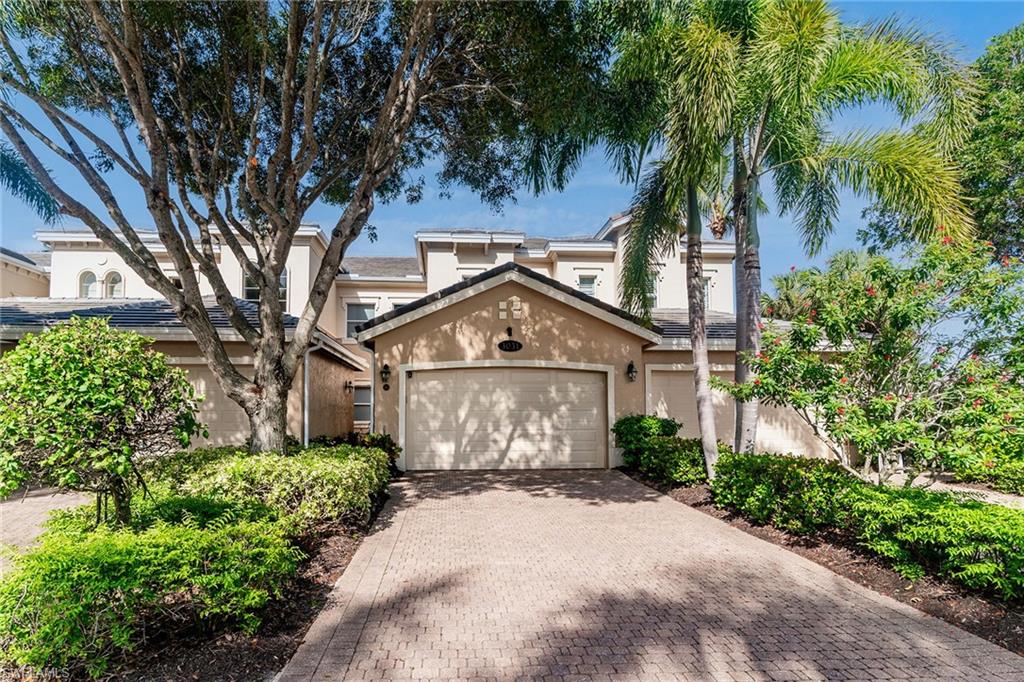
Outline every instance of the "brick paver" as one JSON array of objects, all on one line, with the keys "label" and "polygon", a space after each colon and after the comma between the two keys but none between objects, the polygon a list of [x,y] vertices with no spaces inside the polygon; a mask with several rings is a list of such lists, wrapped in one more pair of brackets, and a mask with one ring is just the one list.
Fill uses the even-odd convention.
[{"label": "brick paver", "polygon": [[419,473],[394,484],[392,501],[336,586],[329,603],[280,677],[280,681],[363,679],[647,679],[802,680],[839,679],[1024,680],[1024,658],[860,586],[779,547],[753,537],[646,488],[616,472]]}]

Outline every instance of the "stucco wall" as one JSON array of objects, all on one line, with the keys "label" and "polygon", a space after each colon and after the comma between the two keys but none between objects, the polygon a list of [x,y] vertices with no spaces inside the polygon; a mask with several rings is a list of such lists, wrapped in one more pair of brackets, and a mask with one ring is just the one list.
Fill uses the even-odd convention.
[{"label": "stucco wall", "polygon": [[19,296],[34,297],[44,297],[48,295],[49,289],[49,282],[45,275],[28,270],[9,263],[5,260],[0,260],[0,297],[15,297]]},{"label": "stucco wall", "polygon": [[[614,412],[616,416],[642,411],[644,406],[643,381],[629,382],[625,377],[625,368],[630,359],[639,364],[643,339],[561,302],[514,282],[509,282],[447,307],[376,337],[376,373],[386,363],[392,368],[391,389],[384,392],[381,381],[375,382],[375,405],[376,429],[399,436],[399,372],[402,365],[432,362],[490,360],[542,361],[609,365],[613,367]],[[520,298],[522,309],[521,319],[499,319],[498,301],[508,301],[513,295]],[[524,343],[521,351],[505,354],[495,345],[507,337],[506,328],[512,326],[513,338]]]},{"label": "stucco wall", "polygon": [[[685,437],[697,437],[699,433],[697,421],[692,371],[682,369],[693,365],[690,351],[649,351],[644,354],[644,381],[648,382],[645,412],[676,418],[684,423],[680,434]],[[830,457],[830,452],[805,421],[792,408],[760,405],[756,449],[765,452],[787,453],[815,457]],[[717,438],[722,442],[733,443],[735,429],[735,403],[726,393],[714,391]],[[709,353],[712,374],[724,380],[731,381],[734,375],[734,354],[730,352],[713,351]],[[673,380],[665,381],[666,373],[671,373]]]}]

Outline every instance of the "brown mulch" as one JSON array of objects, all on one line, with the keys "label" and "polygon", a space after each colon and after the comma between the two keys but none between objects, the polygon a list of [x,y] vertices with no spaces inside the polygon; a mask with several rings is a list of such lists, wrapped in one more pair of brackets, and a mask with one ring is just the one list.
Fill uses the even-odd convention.
[{"label": "brown mulch", "polygon": [[934,577],[928,577],[915,581],[906,580],[893,570],[880,558],[869,553],[858,546],[855,539],[836,534],[811,537],[793,535],[770,526],[756,526],[737,514],[714,506],[709,486],[705,485],[688,488],[669,488],[638,477],[635,473],[625,472],[637,480],[666,494],[676,500],[756,537],[785,548],[865,587],[909,605],[1020,655],[1024,655],[1024,603],[1003,601]]},{"label": "brown mulch", "polygon": [[147,641],[145,647],[131,655],[129,668],[120,670],[116,679],[139,681],[258,681],[272,679],[294,653],[303,635],[326,601],[327,596],[353,556],[361,541],[360,535],[340,531],[318,542],[316,546],[303,548],[310,556],[301,566],[297,575],[287,586],[281,599],[274,601],[264,612],[262,625],[256,635],[248,637],[238,632],[205,633],[192,631],[178,632],[169,637]]}]

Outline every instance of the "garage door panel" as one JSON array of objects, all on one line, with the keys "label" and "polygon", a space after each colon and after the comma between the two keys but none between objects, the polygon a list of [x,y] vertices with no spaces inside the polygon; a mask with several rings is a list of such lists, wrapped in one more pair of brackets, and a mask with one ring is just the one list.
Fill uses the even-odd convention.
[{"label": "garage door panel", "polygon": [[607,398],[603,373],[532,368],[468,368],[464,369],[415,371],[407,387],[406,465],[411,469],[589,467],[605,467],[607,451]]}]

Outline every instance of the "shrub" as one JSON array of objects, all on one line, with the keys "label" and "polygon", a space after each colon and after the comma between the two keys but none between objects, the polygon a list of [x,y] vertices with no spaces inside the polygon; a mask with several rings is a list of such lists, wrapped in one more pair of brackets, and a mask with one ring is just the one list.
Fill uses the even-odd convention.
[{"label": "shrub", "polygon": [[377,448],[384,451],[390,457],[392,461],[396,461],[401,453],[401,448],[389,433],[381,433],[350,432],[342,437],[318,437],[311,440],[311,446],[334,446],[344,444],[362,447]]},{"label": "shrub", "polygon": [[110,328],[104,319],[75,319],[38,334],[27,334],[14,349],[0,357],[0,497],[26,482],[40,482],[69,490],[94,491],[112,498],[119,524],[129,523],[132,487],[138,480],[138,469],[144,462],[189,444],[191,437],[203,430],[196,417],[198,399],[183,370],[169,366],[164,355],[148,348],[153,339]]},{"label": "shrub", "polygon": [[835,462],[824,460],[772,455],[756,455],[726,452],[720,458],[716,466],[716,476],[711,483],[716,505],[733,509],[760,524],[769,524],[797,533],[811,533],[821,529],[843,525],[845,512],[851,492],[861,483]]},{"label": "shrub", "polygon": [[389,458],[382,450],[341,445],[333,447],[313,447],[292,455],[237,453],[212,460],[184,479],[180,490],[193,494],[215,496],[238,502],[257,502],[272,508],[289,517],[299,531],[307,531],[321,525],[343,522],[362,524],[369,520],[375,498],[383,492],[389,479]]},{"label": "shrub", "polygon": [[927,571],[955,579],[972,588],[996,591],[1006,598],[1024,597],[1024,511],[958,498],[952,494],[913,488],[887,488],[862,484],[852,498],[851,510],[855,529],[865,547],[890,560],[897,571],[909,578],[918,578]]},{"label": "shrub", "polygon": [[639,454],[637,468],[645,476],[656,481],[687,486],[697,485],[707,481],[707,473],[700,439],[684,439],[674,436],[657,435],[647,439]]},{"label": "shrub", "polygon": [[15,559],[16,568],[0,585],[0,647],[4,658],[17,665],[102,675],[113,657],[132,650],[146,632],[167,621],[197,620],[210,624],[231,622],[251,634],[259,624],[259,611],[271,598],[280,596],[281,584],[294,573],[301,556],[274,523],[236,520],[224,513],[204,528],[190,524],[174,526],[160,521],[143,531],[99,529],[84,534],[53,529],[42,535],[40,545]]},{"label": "shrub", "polygon": [[1007,599],[1024,597],[1024,511],[961,498],[949,493],[912,488],[894,488],[863,483],[833,462],[795,457],[727,453],[719,459],[712,488],[716,505],[736,510],[757,523],[768,523],[793,532],[806,533],[835,529],[853,533],[865,548],[887,559],[904,576],[913,579],[929,572],[955,579],[969,587],[997,592]]},{"label": "shrub", "polygon": [[983,483],[999,491],[1020,495],[1024,495],[1024,460],[988,460],[988,461],[959,469],[955,472],[956,478],[962,481]]},{"label": "shrub", "polygon": [[626,466],[633,467],[638,466],[640,454],[646,449],[649,439],[656,437],[671,437],[677,434],[682,424],[674,420],[650,415],[628,415],[617,420],[613,426],[612,431],[616,438],[616,446],[622,449],[622,458]]}]

